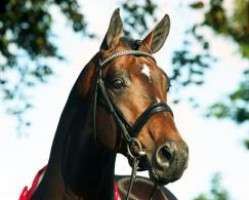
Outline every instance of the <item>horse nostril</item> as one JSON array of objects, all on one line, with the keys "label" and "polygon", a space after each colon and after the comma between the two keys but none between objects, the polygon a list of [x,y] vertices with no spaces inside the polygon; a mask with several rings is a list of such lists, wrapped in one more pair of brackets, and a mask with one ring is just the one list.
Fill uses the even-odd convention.
[{"label": "horse nostril", "polygon": [[162,145],[157,152],[156,157],[157,164],[158,164],[162,167],[167,168],[165,167],[169,167],[170,163],[173,161],[174,155],[174,149],[170,143],[165,143],[167,144]]},{"label": "horse nostril", "polygon": [[165,158],[167,159],[165,160],[171,161],[173,156],[171,150],[168,146],[164,146],[161,150],[160,154],[161,153],[162,154],[162,158],[166,159]]}]

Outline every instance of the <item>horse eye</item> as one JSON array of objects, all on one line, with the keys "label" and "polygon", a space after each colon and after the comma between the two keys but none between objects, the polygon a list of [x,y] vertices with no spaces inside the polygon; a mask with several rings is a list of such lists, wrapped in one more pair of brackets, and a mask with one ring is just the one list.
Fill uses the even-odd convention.
[{"label": "horse eye", "polygon": [[125,85],[123,79],[117,78],[113,80],[112,81],[111,83],[112,85],[115,89],[120,89],[124,87]]}]

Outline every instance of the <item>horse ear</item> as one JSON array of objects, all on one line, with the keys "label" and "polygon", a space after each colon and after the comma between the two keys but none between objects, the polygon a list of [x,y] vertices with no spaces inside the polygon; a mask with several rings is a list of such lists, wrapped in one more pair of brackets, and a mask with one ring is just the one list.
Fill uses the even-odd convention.
[{"label": "horse ear", "polygon": [[120,11],[118,7],[114,12],[111,18],[111,19],[108,30],[102,43],[100,49],[107,49],[111,47],[113,43],[119,39],[123,34],[123,26],[122,21],[120,15]]},{"label": "horse ear", "polygon": [[163,18],[149,34],[144,38],[143,43],[144,44],[147,46],[148,46],[152,53],[156,53],[159,49],[160,50],[164,43],[168,35],[170,28],[170,19],[168,15],[166,14]]}]

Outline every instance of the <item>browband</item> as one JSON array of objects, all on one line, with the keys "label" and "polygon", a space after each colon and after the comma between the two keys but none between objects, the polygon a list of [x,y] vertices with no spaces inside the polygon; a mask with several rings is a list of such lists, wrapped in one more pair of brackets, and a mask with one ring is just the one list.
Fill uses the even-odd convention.
[{"label": "browband", "polygon": [[128,50],[124,51],[121,51],[113,54],[107,58],[102,62],[100,62],[100,66],[104,66],[108,63],[116,58],[127,55],[143,56],[151,57],[154,61],[155,60],[153,56],[152,55],[152,54],[142,51],[136,50]]}]

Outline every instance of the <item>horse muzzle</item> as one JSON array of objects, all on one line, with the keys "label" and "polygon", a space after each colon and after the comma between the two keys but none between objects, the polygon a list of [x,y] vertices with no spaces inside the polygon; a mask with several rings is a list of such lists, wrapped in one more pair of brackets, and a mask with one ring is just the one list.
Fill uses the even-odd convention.
[{"label": "horse muzzle", "polygon": [[[158,147],[154,153],[148,153],[148,152],[144,155],[139,157],[139,162],[138,169],[139,171],[143,171],[148,170],[149,172],[150,178],[157,183],[161,185],[164,185],[170,182],[172,182],[178,180],[182,175],[188,164],[188,146],[183,141],[179,143],[172,141],[166,141],[165,143]],[[129,159],[129,163],[132,167],[132,161],[133,160]]]},{"label": "horse muzzle", "polygon": [[159,184],[163,185],[174,181],[179,179],[182,175],[188,164],[188,147],[183,141],[179,143],[172,141],[166,141],[165,143],[157,148],[154,154],[151,158],[150,160],[151,166],[149,170],[150,178],[157,182]]}]

